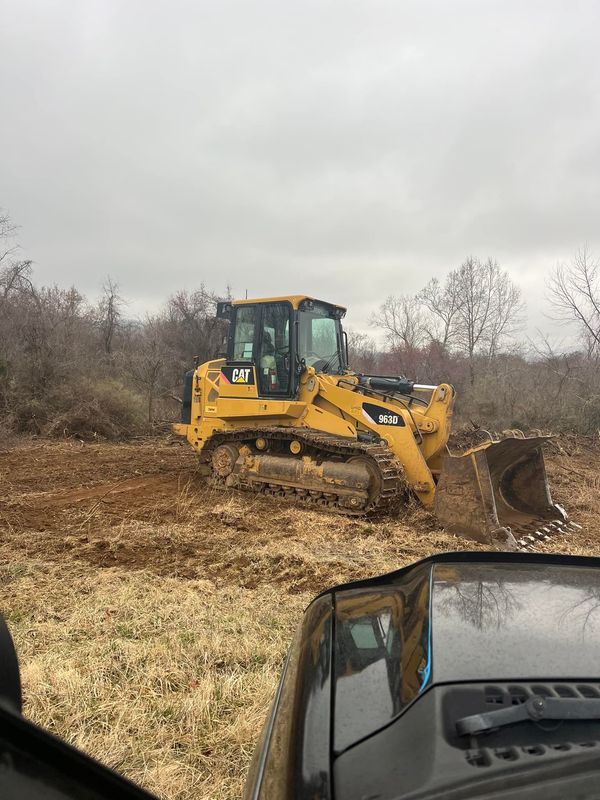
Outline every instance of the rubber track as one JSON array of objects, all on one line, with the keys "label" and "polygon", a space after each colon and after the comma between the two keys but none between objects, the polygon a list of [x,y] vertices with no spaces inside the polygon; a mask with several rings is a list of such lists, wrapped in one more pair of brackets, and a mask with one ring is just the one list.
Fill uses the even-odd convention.
[{"label": "rubber track", "polygon": [[[325,459],[331,456],[365,456],[371,459],[378,468],[382,489],[378,497],[366,507],[355,511],[342,506],[335,500],[333,504],[325,499],[335,493],[332,487],[328,486],[321,494],[321,502],[313,495],[309,496],[288,491],[284,496],[296,501],[307,501],[311,506],[315,503],[325,510],[330,510],[349,515],[364,515],[388,506],[407,488],[402,467],[389,448],[384,444],[368,443],[307,429],[274,427],[248,428],[216,433],[208,440],[200,455],[203,462],[208,463],[212,453],[219,445],[230,443],[241,445],[248,444],[260,437],[284,442],[301,441],[312,451],[311,455]],[[239,487],[252,491],[256,491],[253,484]],[[213,476],[215,484],[221,483],[217,477]],[[268,483],[263,492],[269,495]],[[305,491],[315,492],[310,486]]]}]

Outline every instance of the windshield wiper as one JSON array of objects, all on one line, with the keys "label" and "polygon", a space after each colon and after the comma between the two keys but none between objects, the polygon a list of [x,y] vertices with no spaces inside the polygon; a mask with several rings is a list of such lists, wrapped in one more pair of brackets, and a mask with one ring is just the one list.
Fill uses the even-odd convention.
[{"label": "windshield wiper", "polygon": [[524,703],[506,708],[464,717],[456,721],[456,730],[459,735],[475,735],[489,732],[508,725],[524,721],[532,721],[537,722],[544,719],[578,721],[583,720],[600,719],[600,698],[551,698],[534,695]]}]

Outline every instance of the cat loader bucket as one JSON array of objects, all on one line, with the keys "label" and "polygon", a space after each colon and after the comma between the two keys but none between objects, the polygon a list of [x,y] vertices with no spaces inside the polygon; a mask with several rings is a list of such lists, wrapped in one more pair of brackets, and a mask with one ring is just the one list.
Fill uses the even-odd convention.
[{"label": "cat loader bucket", "polygon": [[438,483],[435,501],[435,513],[447,531],[505,550],[532,549],[535,543],[568,531],[568,526],[580,527],[569,521],[564,509],[552,501],[546,475],[542,446],[551,437],[545,436],[528,437],[511,435],[499,441],[489,441],[460,455],[446,455]]}]

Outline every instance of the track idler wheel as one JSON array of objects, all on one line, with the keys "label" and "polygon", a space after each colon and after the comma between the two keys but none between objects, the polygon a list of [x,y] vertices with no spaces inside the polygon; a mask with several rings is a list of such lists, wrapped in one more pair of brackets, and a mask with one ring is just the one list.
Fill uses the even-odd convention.
[{"label": "track idler wheel", "polygon": [[231,475],[233,471],[239,456],[239,451],[237,447],[231,443],[227,443],[220,446],[215,449],[212,455],[212,466],[214,474],[219,478],[224,479]]}]

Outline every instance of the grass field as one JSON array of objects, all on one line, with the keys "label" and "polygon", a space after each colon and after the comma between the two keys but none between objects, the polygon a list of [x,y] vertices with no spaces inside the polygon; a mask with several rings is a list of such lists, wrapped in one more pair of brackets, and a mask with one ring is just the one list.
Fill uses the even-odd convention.
[{"label": "grass field", "polygon": [[[20,655],[26,715],[165,798],[227,799],[240,797],[247,766],[271,699],[291,634],[311,596],[330,584],[390,570],[435,552],[478,547],[437,530],[434,519],[417,507],[405,509],[401,517],[359,520],[307,511],[247,495],[230,495],[208,489],[194,473],[196,459],[185,446],[158,441],[139,444],[91,444],[24,441],[0,451],[0,608],[9,622]],[[585,529],[545,546],[549,551],[600,554],[598,439],[564,438],[549,447],[548,462],[555,497]]]}]

